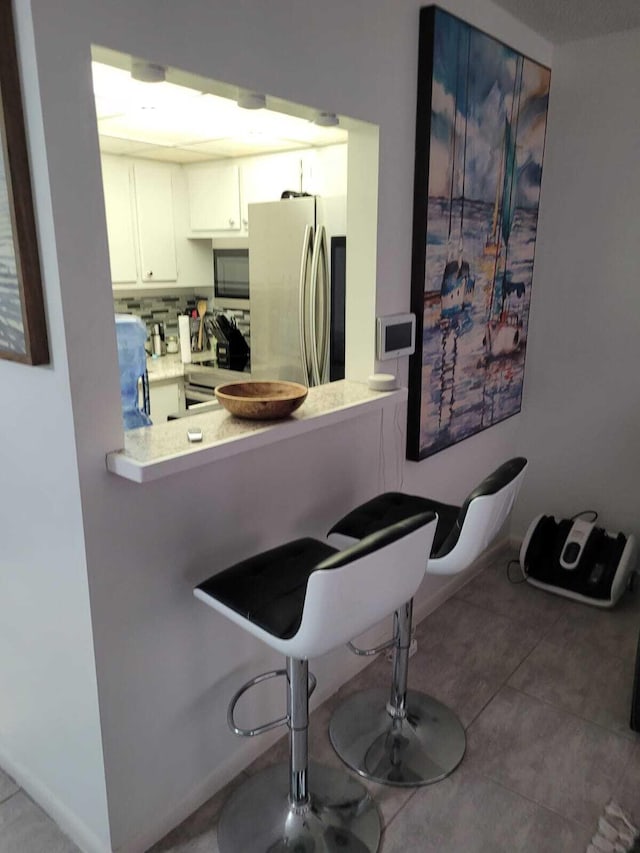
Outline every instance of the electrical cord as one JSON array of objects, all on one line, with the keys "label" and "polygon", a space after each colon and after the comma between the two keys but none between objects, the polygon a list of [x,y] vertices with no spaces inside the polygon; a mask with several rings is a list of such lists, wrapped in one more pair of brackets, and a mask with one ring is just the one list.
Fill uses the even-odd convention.
[{"label": "electrical cord", "polygon": [[577,513],[570,518],[571,521],[575,520],[586,514],[590,514],[594,516],[591,520],[591,523],[594,523],[597,519],[599,515],[597,511],[593,510],[584,510]]}]

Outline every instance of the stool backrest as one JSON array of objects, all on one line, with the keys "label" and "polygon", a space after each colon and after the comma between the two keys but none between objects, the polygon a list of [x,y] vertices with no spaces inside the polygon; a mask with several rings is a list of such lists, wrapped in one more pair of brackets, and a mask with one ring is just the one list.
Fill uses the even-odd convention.
[{"label": "stool backrest", "polygon": [[469,495],[462,506],[455,524],[438,552],[430,557],[427,570],[431,574],[454,574],[469,566],[486,548],[493,540],[508,517],[521,487],[528,463],[524,457],[516,457],[504,463],[481,482]]},{"label": "stool backrest", "polygon": [[424,577],[426,557],[430,553],[438,519],[433,512],[425,512],[396,523],[364,538],[345,550],[340,551],[319,563],[308,579],[303,614],[299,630],[291,641],[293,655],[297,657],[318,656],[352,639],[378,622],[412,598]]}]

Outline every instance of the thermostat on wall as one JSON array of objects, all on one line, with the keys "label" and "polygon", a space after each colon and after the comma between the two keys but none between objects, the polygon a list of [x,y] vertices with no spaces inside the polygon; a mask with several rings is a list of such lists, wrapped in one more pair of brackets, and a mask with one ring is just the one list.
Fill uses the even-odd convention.
[{"label": "thermostat on wall", "polygon": [[415,350],[415,337],[416,319],[414,313],[406,314],[391,315],[377,318],[377,360],[384,360],[413,354]]}]

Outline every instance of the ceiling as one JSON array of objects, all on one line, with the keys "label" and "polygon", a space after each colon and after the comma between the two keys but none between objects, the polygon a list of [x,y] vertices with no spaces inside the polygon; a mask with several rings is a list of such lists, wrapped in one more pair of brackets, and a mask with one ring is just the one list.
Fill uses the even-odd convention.
[{"label": "ceiling", "polygon": [[509,12],[515,17],[554,43],[559,43],[603,35],[615,32],[640,28],[640,0],[493,0],[496,4]]},{"label": "ceiling", "polygon": [[93,61],[92,69],[100,145],[102,153],[121,154],[180,163],[203,161],[300,149],[347,142],[347,131],[339,126],[321,126],[314,122],[319,112],[271,98],[266,99],[266,109],[243,109],[237,105],[238,90],[229,98],[229,87],[168,71],[165,82],[141,82],[130,77],[130,57],[116,56],[116,63]]}]

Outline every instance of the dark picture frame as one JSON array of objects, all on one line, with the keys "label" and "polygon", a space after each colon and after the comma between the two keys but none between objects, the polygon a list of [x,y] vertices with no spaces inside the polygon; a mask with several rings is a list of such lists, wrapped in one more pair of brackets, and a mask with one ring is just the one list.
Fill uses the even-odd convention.
[{"label": "dark picture frame", "polygon": [[407,438],[407,459],[420,461],[520,412],[521,403],[551,70],[435,5],[420,10],[412,262],[411,307],[416,316],[416,349],[410,360]]},{"label": "dark picture frame", "polygon": [[0,288],[0,358],[32,365],[49,364],[49,353],[42,284],[27,146],[11,0],[0,0]]}]

